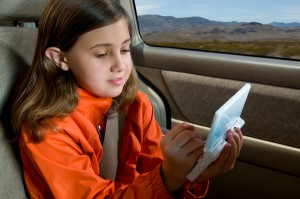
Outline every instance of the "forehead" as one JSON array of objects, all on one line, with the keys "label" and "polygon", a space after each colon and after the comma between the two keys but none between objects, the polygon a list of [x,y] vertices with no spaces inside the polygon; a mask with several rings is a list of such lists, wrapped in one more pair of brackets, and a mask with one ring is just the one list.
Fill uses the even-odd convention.
[{"label": "forehead", "polygon": [[95,29],[81,35],[76,43],[83,45],[89,48],[98,43],[99,43],[119,44],[124,42],[124,40],[130,39],[130,35],[128,21],[124,18],[122,18],[117,21],[113,23],[106,26]]}]

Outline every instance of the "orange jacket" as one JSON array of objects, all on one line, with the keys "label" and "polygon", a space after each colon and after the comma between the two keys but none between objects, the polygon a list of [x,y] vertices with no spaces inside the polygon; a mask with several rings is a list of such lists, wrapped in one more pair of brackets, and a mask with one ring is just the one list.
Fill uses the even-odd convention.
[{"label": "orange jacket", "polygon": [[[99,123],[101,127],[105,127],[106,115],[112,103],[112,98],[98,98],[79,88],[79,103],[76,109],[69,115],[62,120],[58,122],[58,126],[63,130],[59,133],[51,132],[47,132],[43,141],[39,143],[35,143],[29,142],[26,131],[24,130],[20,139],[20,147],[23,164],[25,181],[31,198],[65,198],[69,199],[84,198],[141,198],[145,199],[164,198],[171,198],[162,181],[160,174],[160,169],[163,159],[160,147],[160,142],[162,135],[160,128],[155,119],[152,105],[146,95],[139,92],[135,101],[127,108],[126,119],[122,141],[116,180],[114,181],[102,179],[99,175],[99,163],[101,160],[103,150],[96,127]],[[195,191],[198,197],[203,197],[207,191],[208,183],[197,184]],[[186,198],[195,197],[190,191],[185,191]]]}]

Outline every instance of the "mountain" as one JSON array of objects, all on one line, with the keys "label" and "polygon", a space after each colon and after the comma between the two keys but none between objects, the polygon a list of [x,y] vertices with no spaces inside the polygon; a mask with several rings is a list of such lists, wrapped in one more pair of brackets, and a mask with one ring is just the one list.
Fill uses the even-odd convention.
[{"label": "mountain", "polygon": [[273,22],[269,25],[271,25],[279,27],[289,27],[296,26],[300,26],[300,23],[296,22],[289,23],[277,22]]},{"label": "mountain", "polygon": [[241,23],[235,22],[221,22],[209,20],[201,17],[194,17],[178,18],[170,16],[152,15],[139,15],[138,18],[140,26],[140,30],[145,31],[151,30],[152,31],[167,30],[187,28],[194,28],[211,25],[220,26],[232,26],[240,24]]},{"label": "mountain", "polygon": [[225,41],[256,41],[260,40],[264,41],[269,40],[280,40],[284,39],[295,40],[300,40],[300,23],[284,23],[274,22],[270,24],[263,24],[256,22],[244,23],[246,22],[225,22],[215,21],[199,17],[176,18],[171,16],[149,15],[138,16],[140,32],[144,39],[149,42],[173,42],[184,41],[188,42],[220,40]]}]

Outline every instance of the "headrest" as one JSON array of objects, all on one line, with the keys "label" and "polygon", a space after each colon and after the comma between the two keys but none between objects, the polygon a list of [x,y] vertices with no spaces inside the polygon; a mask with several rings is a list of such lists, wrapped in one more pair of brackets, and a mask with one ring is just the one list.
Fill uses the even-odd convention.
[{"label": "headrest", "polygon": [[0,13],[0,19],[3,20],[11,20],[26,21],[30,20],[37,21],[40,17],[42,12],[48,1],[49,0],[1,0]]}]

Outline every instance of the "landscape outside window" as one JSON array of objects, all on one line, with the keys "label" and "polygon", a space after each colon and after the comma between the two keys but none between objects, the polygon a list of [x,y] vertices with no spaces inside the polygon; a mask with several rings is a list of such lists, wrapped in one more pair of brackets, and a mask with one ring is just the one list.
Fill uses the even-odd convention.
[{"label": "landscape outside window", "polygon": [[249,1],[241,0],[135,0],[135,3],[138,17],[140,34],[145,43],[152,45],[194,49],[208,51],[252,55],[300,60],[300,0],[253,0]]}]

